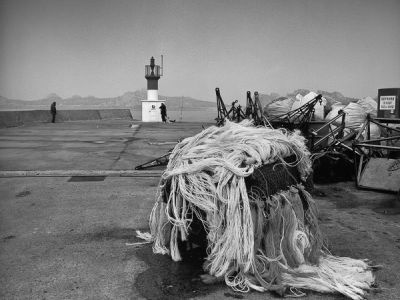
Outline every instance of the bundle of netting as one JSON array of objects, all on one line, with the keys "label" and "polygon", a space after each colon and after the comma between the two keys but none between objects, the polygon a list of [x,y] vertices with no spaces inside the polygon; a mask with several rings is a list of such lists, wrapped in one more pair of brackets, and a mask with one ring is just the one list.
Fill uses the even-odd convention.
[{"label": "bundle of netting", "polygon": [[206,242],[206,254],[204,269],[211,276],[224,279],[227,285],[237,291],[246,292],[252,289],[259,291],[274,291],[282,294],[293,293],[298,296],[300,291],[311,290],[322,292],[339,292],[353,299],[361,299],[374,282],[374,277],[366,261],[333,256],[322,250],[322,237],[318,223],[316,204],[305,188],[304,183],[311,170],[310,154],[305,145],[305,139],[297,132],[289,132],[262,127],[255,127],[247,120],[240,123],[227,122],[223,127],[210,127],[176,145],[170,157],[169,163],[161,179],[156,202],[150,216],[150,225],[154,253],[169,254],[175,262],[181,260],[180,241],[185,241],[196,234],[199,224],[203,230]]}]

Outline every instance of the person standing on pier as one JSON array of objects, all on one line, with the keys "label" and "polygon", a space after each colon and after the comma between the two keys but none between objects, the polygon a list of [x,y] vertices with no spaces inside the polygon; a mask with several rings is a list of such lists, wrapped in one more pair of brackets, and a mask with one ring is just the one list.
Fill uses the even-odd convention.
[{"label": "person standing on pier", "polygon": [[162,122],[165,123],[166,123],[167,119],[167,109],[164,103],[162,103],[160,107],[159,107],[161,111]]},{"label": "person standing on pier", "polygon": [[56,111],[56,102],[53,102],[51,105],[50,109],[52,116],[52,123],[55,123]]}]

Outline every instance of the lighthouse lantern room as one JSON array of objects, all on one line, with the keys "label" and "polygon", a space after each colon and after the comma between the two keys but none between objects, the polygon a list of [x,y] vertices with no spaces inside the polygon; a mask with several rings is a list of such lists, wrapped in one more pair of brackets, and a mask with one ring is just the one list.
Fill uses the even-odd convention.
[{"label": "lighthouse lantern room", "polygon": [[160,107],[162,103],[165,103],[165,100],[158,100],[158,81],[162,75],[163,69],[163,56],[161,56],[161,67],[155,64],[155,60],[152,56],[150,60],[150,65],[145,65],[145,77],[147,80],[147,99],[142,101],[142,122],[162,122],[159,106]]}]

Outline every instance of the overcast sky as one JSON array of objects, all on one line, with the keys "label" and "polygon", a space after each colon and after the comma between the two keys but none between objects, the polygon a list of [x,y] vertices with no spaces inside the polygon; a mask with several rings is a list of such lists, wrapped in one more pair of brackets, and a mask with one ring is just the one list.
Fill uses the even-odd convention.
[{"label": "overcast sky", "polygon": [[82,96],[111,97],[145,87],[144,68],[152,55],[160,63],[160,55],[164,54],[164,74],[159,83],[159,93],[168,96],[189,96],[200,99],[215,101],[215,87],[220,87],[223,99],[245,98],[246,91],[273,92],[284,94],[298,88],[318,89],[341,92],[352,97],[376,96],[378,88],[400,87],[400,0],[217,0],[109,0],[0,0],[0,95],[10,98],[27,100],[42,98],[53,92],[65,98],[77,94]]}]

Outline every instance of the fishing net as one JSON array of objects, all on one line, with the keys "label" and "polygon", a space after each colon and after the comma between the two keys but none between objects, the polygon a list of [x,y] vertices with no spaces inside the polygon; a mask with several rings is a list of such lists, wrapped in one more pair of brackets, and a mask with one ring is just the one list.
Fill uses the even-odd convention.
[{"label": "fishing net", "polygon": [[353,299],[361,299],[374,282],[373,274],[365,261],[333,256],[322,250],[322,237],[318,223],[316,204],[303,185],[311,169],[311,163],[304,139],[298,132],[289,133],[285,131],[253,126],[249,120],[238,124],[227,121],[224,127],[210,127],[195,136],[185,139],[174,148],[168,165],[161,179],[156,202],[150,216],[150,225],[154,253],[169,254],[175,262],[182,259],[179,245],[180,241],[186,241],[197,235],[199,243],[204,243],[207,247],[204,269],[211,276],[224,279],[227,285],[237,291],[246,292],[250,290],[265,291],[275,291],[282,295],[289,293],[299,295],[299,290],[307,289],[322,292],[339,292]]}]

